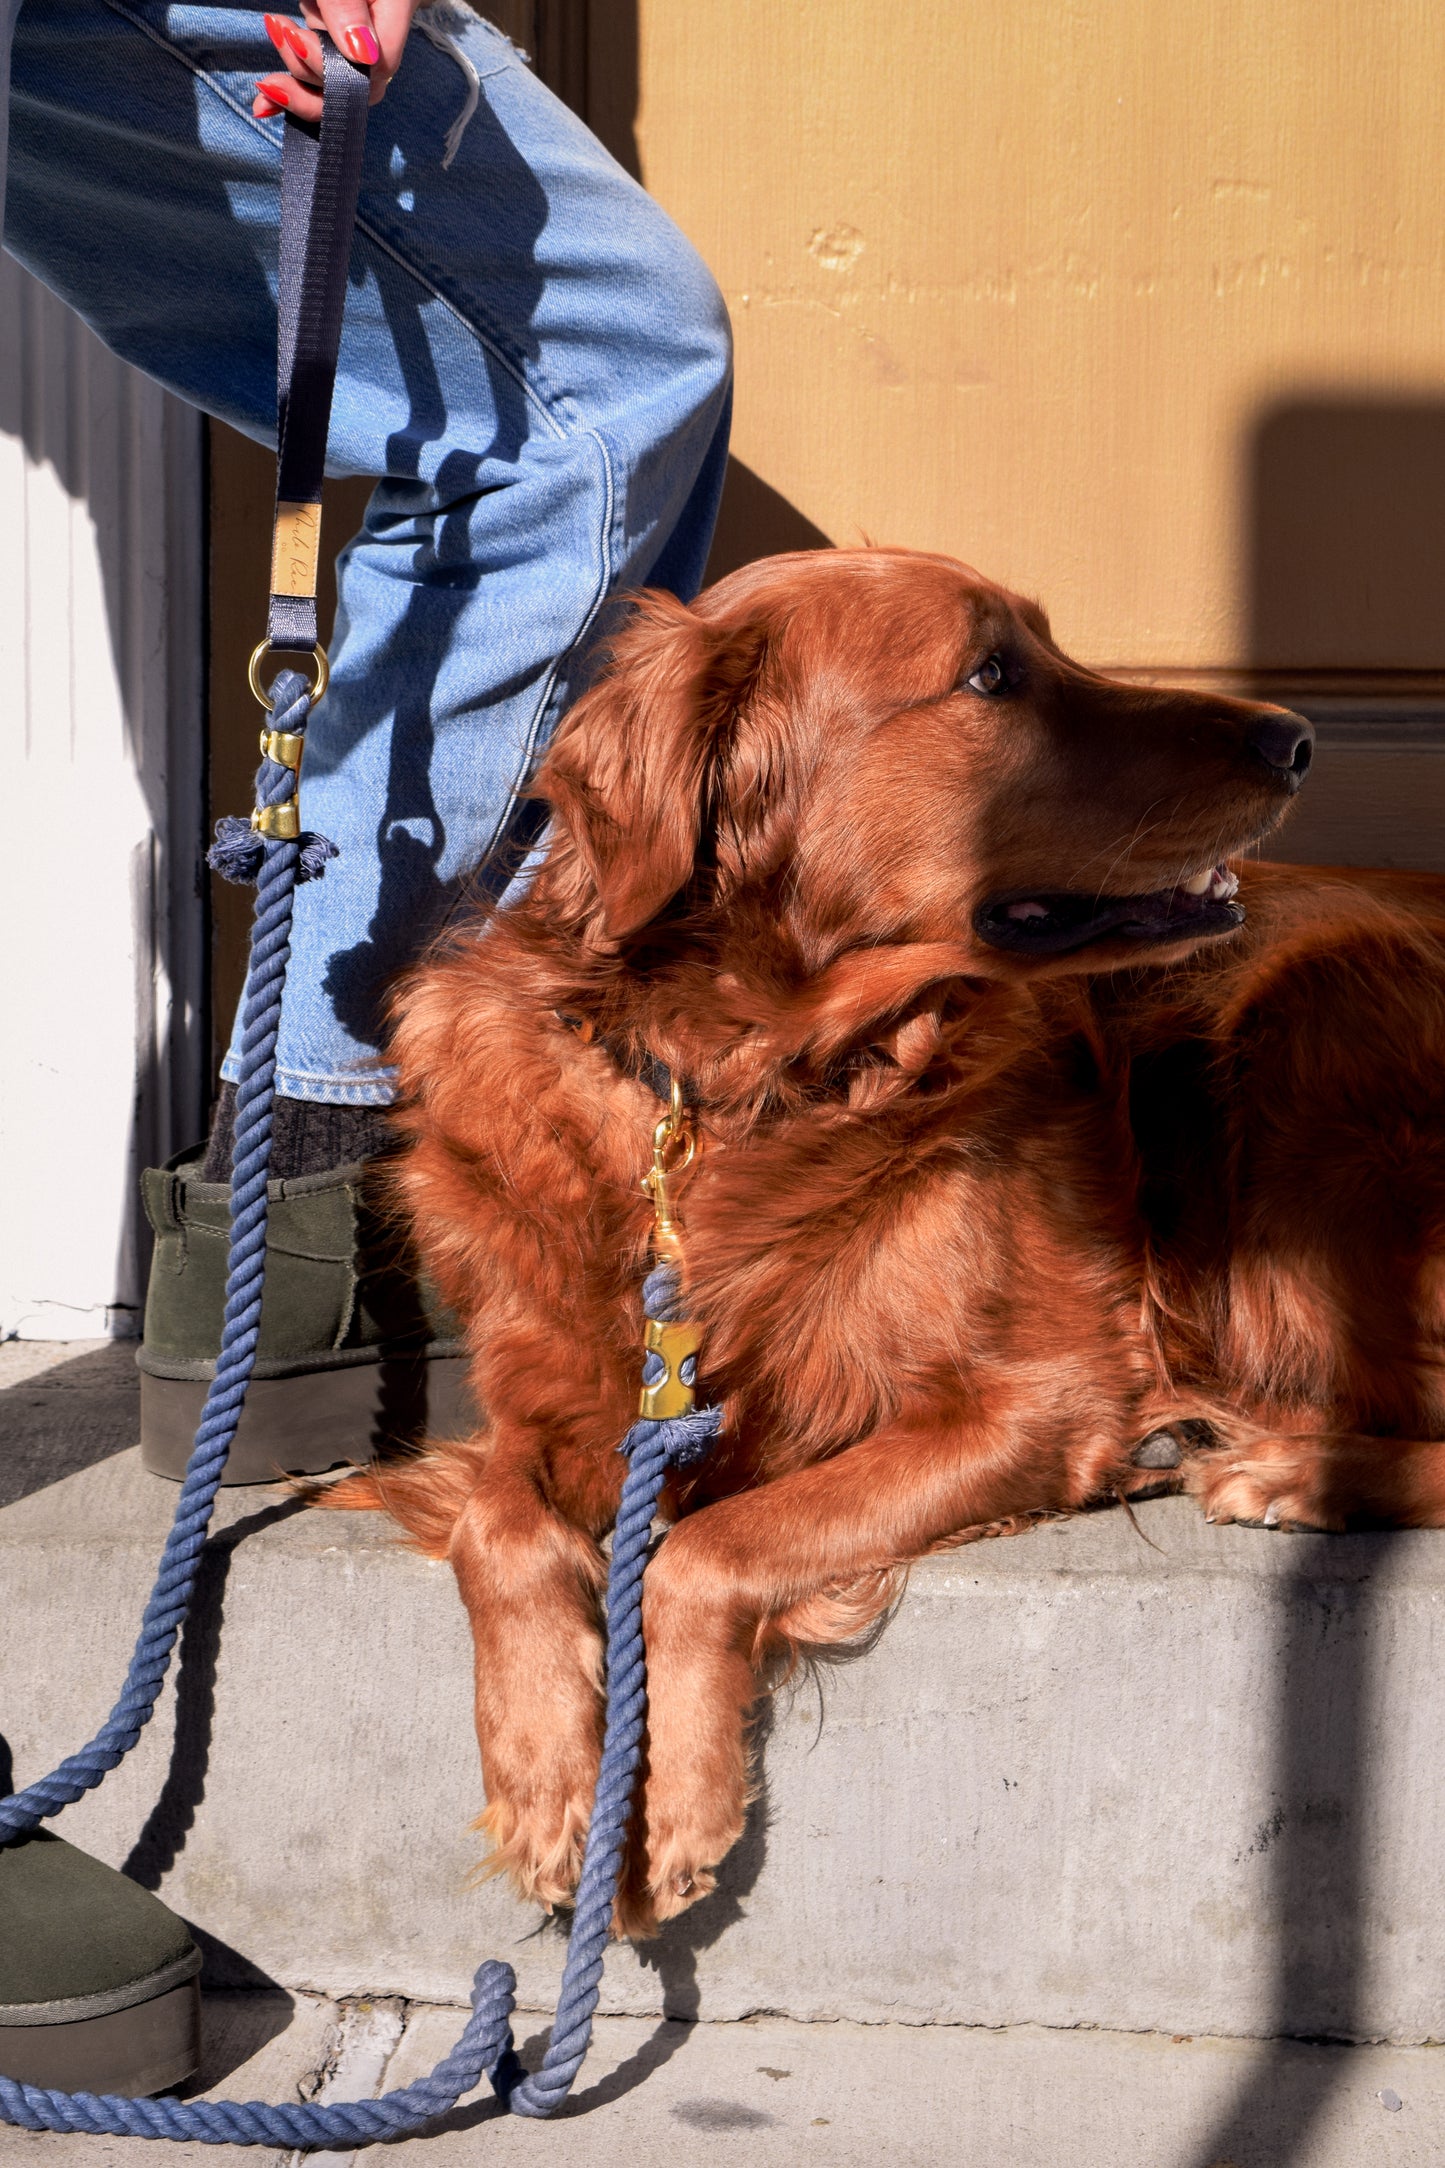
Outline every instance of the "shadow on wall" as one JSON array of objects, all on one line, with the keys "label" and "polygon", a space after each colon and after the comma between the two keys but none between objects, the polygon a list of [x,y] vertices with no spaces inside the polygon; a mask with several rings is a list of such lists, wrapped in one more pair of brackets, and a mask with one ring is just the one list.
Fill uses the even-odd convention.
[{"label": "shadow on wall", "polygon": [[[1327,791],[1326,818],[1301,831],[1320,837],[1334,862],[1377,862],[1382,852],[1351,848],[1361,834],[1398,838],[1397,863],[1422,863],[1445,789],[1445,711],[1420,707],[1445,667],[1445,403],[1329,399],[1280,405],[1263,415],[1252,440],[1249,475],[1250,660],[1260,689],[1273,697],[1317,688],[1381,702],[1333,741],[1330,717],[1322,718],[1320,757],[1301,805]],[[1381,1673],[1390,1578],[1403,1544],[1430,1538],[1387,1535],[1276,1538],[1298,1547],[1299,1564],[1279,1587],[1276,1648],[1258,1705],[1276,1740],[1275,1774],[1260,1828],[1272,1865],[1271,1895],[1277,1950],[1266,2029],[1273,2038],[1362,2040],[1378,2028],[1365,1999],[1371,1929],[1370,1830],[1374,1812],[1367,1741],[1391,1682]],[[1299,2168],[1315,2156],[1319,2126],[1342,2074],[1325,2056],[1295,2067],[1265,2055],[1188,2167]]]},{"label": "shadow on wall", "polygon": [[1284,403],[1265,412],[1254,431],[1247,458],[1249,651],[1257,690],[1306,708],[1319,728],[1319,758],[1296,812],[1269,853],[1292,861],[1404,867],[1445,873],[1445,619],[1438,599],[1445,591],[1445,401],[1335,398]]},{"label": "shadow on wall", "polygon": [[785,552],[833,548],[832,540],[789,501],[735,457],[729,457],[724,491],[706,574],[709,583],[758,558]]},{"label": "shadow on wall", "polygon": [[1445,402],[1336,399],[1280,404],[1260,417],[1249,452],[1249,659],[1260,673],[1296,672],[1312,681],[1327,672],[1445,672]]}]

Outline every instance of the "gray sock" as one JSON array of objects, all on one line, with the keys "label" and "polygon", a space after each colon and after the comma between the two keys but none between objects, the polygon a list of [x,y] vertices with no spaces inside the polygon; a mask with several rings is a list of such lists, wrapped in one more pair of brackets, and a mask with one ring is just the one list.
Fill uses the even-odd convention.
[{"label": "gray sock", "polygon": [[[274,1102],[270,1174],[276,1180],[321,1173],[377,1154],[392,1142],[387,1108],[379,1106],[351,1106],[277,1096]],[[234,1084],[222,1083],[216,1103],[202,1169],[202,1180],[220,1182],[230,1180],[234,1140],[236,1093]]]}]

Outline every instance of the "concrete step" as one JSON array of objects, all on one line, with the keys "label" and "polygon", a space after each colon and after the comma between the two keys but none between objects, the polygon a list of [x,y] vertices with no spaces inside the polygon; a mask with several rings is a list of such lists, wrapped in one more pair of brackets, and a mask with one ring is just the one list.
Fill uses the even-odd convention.
[{"label": "concrete step", "polygon": [[[1132,2168],[1435,2168],[1445,2147],[1445,2048],[1341,2047],[1084,2031],[800,2023],[772,2017],[712,2025],[616,2017],[599,2019],[590,2057],[562,2114],[543,2126],[502,2115],[485,2086],[426,2135],[377,2152],[290,2155],[259,2149],[33,2134],[0,2126],[0,2168],[341,2168],[353,2161],[445,2168],[529,2162],[540,2168],[635,2168],[640,2159],[726,2168]],[[347,2003],[275,1993],[209,1994],[205,2007],[206,2062],[188,2097],[341,2100],[373,2097],[429,2071],[458,2039],[465,2012],[395,1999]],[[524,2061],[536,2065],[546,2033],[537,2019],[515,2026]]]},{"label": "concrete step", "polygon": [[[1164,1501],[1138,1515],[1106,1514],[927,1562],[874,1650],[794,1684],[771,1710],[762,1799],[718,1891],[654,1943],[609,1959],[603,2007],[618,2014],[727,2021],[766,2011],[805,2021],[1106,2028],[1129,2032],[1423,2042],[1445,2035],[1445,1818],[1439,1744],[1445,1688],[1445,1541],[1432,1534],[1320,1540],[1208,1527],[1186,1501]],[[62,1821],[65,1833],[154,1887],[198,1928],[213,1983],[460,2003],[480,1957],[511,1959],[526,2007],[548,2007],[561,1969],[561,1936],[490,1883],[470,1884],[480,1792],[470,1726],[470,1640],[449,1571],[400,1551],[380,1518],[309,1515],[274,1492],[224,1493],[199,1603],[163,1710],[136,1754]],[[12,1500],[0,1513],[0,1718],[22,1782],[86,1738],[112,1702],[175,1494],[117,1448],[134,1416],[126,1349],[65,1358],[0,1395],[0,1447]]]}]

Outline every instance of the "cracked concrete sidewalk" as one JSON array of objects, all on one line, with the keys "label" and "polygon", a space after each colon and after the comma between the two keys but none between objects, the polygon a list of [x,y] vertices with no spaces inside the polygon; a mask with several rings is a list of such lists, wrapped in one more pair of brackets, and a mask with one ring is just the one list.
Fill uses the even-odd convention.
[{"label": "cracked concrete sidewalk", "polygon": [[[399,2168],[469,2168],[526,2161],[540,2168],[638,2168],[639,2161],[716,2168],[1220,2168],[1432,2168],[1445,2154],[1445,2048],[1354,2048],[1100,2032],[795,2022],[769,2016],[718,2024],[603,2017],[571,2101],[548,2125],[501,2115],[488,2090],[470,2096],[430,2134],[369,2155]],[[233,2099],[357,2099],[411,2083],[453,2047],[466,2017],[462,2010],[389,1998],[345,2002],[273,1991],[206,1996],[206,2061],[194,2089]],[[0,2168],[219,2168],[249,2160],[258,2168],[336,2168],[366,2156],[35,2134],[0,2126]],[[520,2013],[513,2026],[525,2060],[535,2067],[545,2042],[546,2018]]]}]

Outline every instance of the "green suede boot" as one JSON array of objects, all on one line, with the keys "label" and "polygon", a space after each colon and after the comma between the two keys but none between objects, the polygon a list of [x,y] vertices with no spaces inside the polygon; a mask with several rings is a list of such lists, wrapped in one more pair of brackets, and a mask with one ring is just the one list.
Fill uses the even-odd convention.
[{"label": "green suede boot", "polygon": [[[316,1473],[435,1437],[466,1435],[476,1427],[461,1330],[411,1262],[407,1244],[372,1202],[373,1183],[364,1162],[322,1173],[271,1181],[260,1338],[254,1377],[224,1475],[225,1484],[270,1482],[283,1473]],[[229,1184],[201,1180],[202,1147],[195,1147],[143,1175],[143,1201],[156,1238],[140,1351],[142,1462],[149,1471],[178,1481],[184,1474],[221,1338],[229,1233]]]},{"label": "green suede boot", "polygon": [[184,1924],[151,1893],[47,1831],[35,1831],[0,1846],[0,2075],[49,2089],[146,2096],[172,2088],[194,2073],[200,2060],[200,1953]]}]

